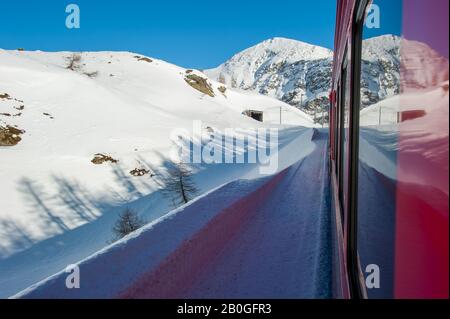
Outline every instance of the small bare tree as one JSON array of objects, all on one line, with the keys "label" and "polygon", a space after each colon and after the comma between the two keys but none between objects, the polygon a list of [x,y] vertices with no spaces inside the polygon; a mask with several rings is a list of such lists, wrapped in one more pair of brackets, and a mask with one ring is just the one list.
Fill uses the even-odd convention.
[{"label": "small bare tree", "polygon": [[176,164],[168,170],[168,176],[164,178],[164,182],[165,188],[163,191],[164,194],[172,200],[172,206],[177,207],[187,203],[193,199],[198,195],[199,191],[194,182],[192,178],[192,173],[190,169],[185,165],[181,164]]},{"label": "small bare tree", "polygon": [[67,62],[67,66],[66,68],[71,70],[73,71],[79,68],[79,64],[81,60],[81,54],[77,53],[73,53],[72,55],[66,58]]},{"label": "small bare tree", "polygon": [[127,207],[124,211],[120,213],[118,219],[115,224],[112,230],[114,234],[114,240],[112,241],[118,240],[122,238],[145,225],[145,221],[133,210]]}]

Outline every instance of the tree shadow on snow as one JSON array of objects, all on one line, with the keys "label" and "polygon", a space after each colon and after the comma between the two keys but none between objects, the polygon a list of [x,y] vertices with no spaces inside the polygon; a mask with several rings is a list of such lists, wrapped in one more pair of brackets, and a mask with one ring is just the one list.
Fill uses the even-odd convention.
[{"label": "tree shadow on snow", "polygon": [[[52,237],[39,241],[20,224],[12,218],[0,220],[0,238],[7,239],[10,243],[8,249],[0,249],[0,298],[8,297],[46,277],[64,269],[68,264],[76,262],[105,247],[112,239],[112,228],[120,212],[127,206],[136,211],[149,222],[163,215],[172,209],[169,202],[158,189],[163,186],[162,178],[152,187],[153,179],[149,174],[142,177],[134,177],[120,165],[114,165],[112,172],[114,176],[115,186],[119,187],[120,191],[114,191],[111,186],[98,194],[93,194],[78,180],[72,180],[56,175],[51,176],[54,189],[50,195],[38,181],[27,178],[21,179],[18,184],[18,189],[27,205],[30,216],[37,219],[40,228]],[[163,166],[169,166],[171,161],[163,160]]]}]

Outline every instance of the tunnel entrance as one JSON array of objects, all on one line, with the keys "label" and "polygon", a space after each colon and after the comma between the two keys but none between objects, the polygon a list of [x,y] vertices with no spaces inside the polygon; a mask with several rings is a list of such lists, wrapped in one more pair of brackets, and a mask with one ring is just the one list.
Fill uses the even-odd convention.
[{"label": "tunnel entrance", "polygon": [[262,122],[263,122],[263,112],[261,111],[251,110],[247,110],[242,113],[242,114],[252,118],[257,121]]}]

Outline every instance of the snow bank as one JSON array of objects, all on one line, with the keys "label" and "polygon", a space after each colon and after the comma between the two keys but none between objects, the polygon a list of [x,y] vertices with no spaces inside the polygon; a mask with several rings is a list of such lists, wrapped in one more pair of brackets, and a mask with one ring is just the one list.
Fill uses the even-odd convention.
[{"label": "snow bank", "polygon": [[[263,200],[275,191],[276,186],[286,175],[287,169],[277,174],[264,178],[234,181],[216,189],[198,198],[192,202],[158,219],[136,232],[78,263],[81,282],[80,289],[67,289],[65,283],[68,273],[62,271],[12,297],[14,298],[107,298],[144,296],[161,298],[174,296],[178,290],[189,287],[191,283],[186,277],[193,281],[203,265],[220,253],[221,249],[256,213]],[[304,134],[296,141],[295,146],[305,145],[304,151],[297,153],[298,160],[309,155],[314,148],[312,141],[313,131],[309,129],[308,134]],[[320,178],[318,172],[311,171],[311,174]],[[293,157],[286,160],[282,166],[292,161]],[[142,286],[147,287],[145,291],[141,291]],[[297,172],[295,167],[290,171]],[[316,205],[321,205],[319,200]]]},{"label": "snow bank", "polygon": [[[255,190],[260,195],[277,180],[272,177],[249,181],[241,180],[228,184],[197,199],[190,204],[174,211],[167,215],[155,221],[111,246],[104,249],[98,253],[79,263],[81,278],[81,288],[68,290],[65,285],[65,281],[68,274],[63,271],[29,288],[23,292],[15,296],[15,298],[112,298],[117,297],[127,289],[129,285],[143,275],[157,269],[166,258],[183,245],[191,247],[190,240],[211,222],[220,226],[214,218],[220,219],[219,214],[230,212],[230,208],[241,207],[242,211],[235,211],[238,215],[244,211],[248,213],[251,207],[241,206],[239,200]],[[201,246],[194,249],[193,257],[202,255]],[[233,224],[224,224],[220,227],[231,227],[229,231],[233,231]],[[168,290],[175,287],[167,287]],[[235,217],[238,222],[239,216]]]}]

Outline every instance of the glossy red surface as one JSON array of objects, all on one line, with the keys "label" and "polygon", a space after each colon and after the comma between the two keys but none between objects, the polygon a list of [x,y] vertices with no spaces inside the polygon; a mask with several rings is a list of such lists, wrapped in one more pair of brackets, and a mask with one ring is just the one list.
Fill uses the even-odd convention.
[{"label": "glossy red surface", "polygon": [[[394,253],[393,298],[449,298],[449,209],[448,205],[449,169],[448,146],[449,138],[448,26],[449,0],[404,0],[402,10],[402,35],[406,41],[402,40],[400,47],[401,73],[401,85],[397,123],[394,130],[397,135],[395,166],[394,196],[395,210],[395,231],[393,243]],[[334,93],[339,90],[338,84],[341,79],[341,67],[345,57],[346,47],[351,53],[351,20],[356,2],[351,0],[339,0],[338,4],[335,41],[335,52],[332,89]],[[339,149],[349,152],[348,145],[344,144],[339,134],[335,129],[338,124],[339,99],[333,100],[330,112],[330,146],[333,165],[338,169]],[[416,57],[417,51],[423,44],[431,48],[427,57]],[[340,201],[345,214],[347,203]],[[345,194],[348,190],[345,186],[341,191]],[[344,240],[346,240],[346,228],[344,224]],[[346,161],[343,164],[348,166],[350,162]]]},{"label": "glossy red surface", "polygon": [[[436,64],[435,68],[427,68],[418,63],[413,64],[403,63],[402,72],[402,92],[404,96],[400,101],[400,107],[403,112],[412,112],[411,108],[419,109],[426,115],[412,121],[406,121],[400,124],[399,137],[399,149],[397,163],[398,170],[396,231],[395,296],[399,298],[449,298],[449,251],[448,162],[449,123],[448,68],[448,0],[415,0],[403,2],[403,34],[406,39],[427,43],[437,54],[429,57],[428,64]],[[412,67],[422,76],[431,78],[426,87],[419,88],[409,85],[414,73],[406,71]],[[402,61],[414,61],[411,50],[406,46],[402,51]],[[447,70],[446,78],[439,77],[435,74],[427,74],[431,70]]]}]

